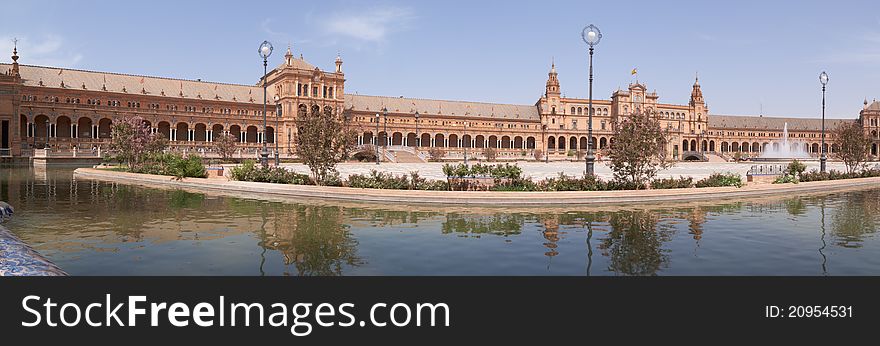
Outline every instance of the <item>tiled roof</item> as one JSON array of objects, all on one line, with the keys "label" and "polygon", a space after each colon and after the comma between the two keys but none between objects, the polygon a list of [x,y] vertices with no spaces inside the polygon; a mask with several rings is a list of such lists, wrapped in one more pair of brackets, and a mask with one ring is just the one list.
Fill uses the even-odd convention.
[{"label": "tiled roof", "polygon": [[[745,116],[723,115],[713,115],[709,115],[709,127],[712,129],[745,129],[768,130],[782,130],[786,123],[789,130],[812,131],[817,131],[821,130],[821,119],[809,118],[773,117]],[[850,119],[825,119],[825,130],[835,128],[839,123],[855,121]]]},{"label": "tiled roof", "polygon": [[876,101],[875,99],[867,108],[867,110],[878,111],[880,111],[880,101]]},{"label": "tiled roof", "polygon": [[509,119],[538,120],[540,119],[536,106],[528,105],[496,104],[475,102],[435,100],[395,97],[373,96],[345,94],[346,109],[357,111],[379,112],[384,108],[393,113],[413,113],[417,111],[424,115],[436,115],[482,117],[489,117]]},{"label": "tiled roof", "polygon": [[[54,88],[61,88],[69,90],[79,90],[102,91],[105,87],[107,92],[127,93],[134,95],[142,95],[163,96],[181,98],[194,99],[228,101],[250,103],[259,103],[262,99],[262,87],[255,85],[246,85],[155,77],[60,68],[24,65],[20,65],[20,73],[26,86]],[[9,69],[9,64],[0,64],[0,70]],[[272,88],[268,89],[270,99],[274,96]]]}]

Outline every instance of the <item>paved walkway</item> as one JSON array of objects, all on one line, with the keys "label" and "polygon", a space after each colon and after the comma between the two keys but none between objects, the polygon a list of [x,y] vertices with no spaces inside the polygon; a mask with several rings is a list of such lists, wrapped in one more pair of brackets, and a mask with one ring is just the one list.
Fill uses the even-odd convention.
[{"label": "paved walkway", "polygon": [[[443,163],[383,163],[379,165],[372,163],[345,163],[337,165],[337,169],[345,179],[352,174],[365,174],[374,169],[401,175],[414,171],[418,171],[420,175],[426,178],[440,180],[446,178],[442,171]],[[697,179],[705,178],[715,172],[730,172],[739,173],[745,179],[746,172],[754,165],[759,163],[696,162],[695,162],[680,162],[671,168],[660,172],[658,176],[662,178],[668,177],[691,176]],[[541,180],[545,178],[555,176],[560,172],[573,176],[581,176],[585,170],[585,164],[581,162],[523,162],[514,163],[523,168],[524,176],[530,176],[535,180]],[[613,177],[612,171],[603,163],[596,163],[596,172],[600,177],[607,180]],[[308,167],[302,164],[283,164],[283,166],[300,173],[309,173]],[[829,162],[828,169],[845,170],[843,163]],[[819,168],[819,162],[806,162],[807,170]]]},{"label": "paved walkway", "polygon": [[339,201],[372,202],[382,204],[403,204],[445,206],[453,205],[466,206],[534,206],[613,205],[654,204],[673,202],[712,201],[772,196],[793,196],[801,194],[827,193],[850,189],[878,188],[880,177],[790,184],[753,184],[740,188],[731,187],[674,189],[662,190],[533,192],[449,191],[421,191],[368,189],[294,185],[230,181],[223,179],[188,178],[176,181],[173,177],[119,172],[89,168],[80,168],[75,171],[75,177],[165,188],[178,188],[246,198],[279,198],[293,202],[301,202],[305,199]]}]

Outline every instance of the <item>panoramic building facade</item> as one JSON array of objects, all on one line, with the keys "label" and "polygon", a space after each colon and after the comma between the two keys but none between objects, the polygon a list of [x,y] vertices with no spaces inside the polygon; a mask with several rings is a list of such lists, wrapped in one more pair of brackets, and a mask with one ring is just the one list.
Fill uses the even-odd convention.
[{"label": "panoramic building facade", "polygon": [[[113,120],[130,115],[142,116],[151,130],[168,138],[171,149],[213,156],[215,137],[229,133],[240,140],[238,156],[256,158],[264,141],[284,158],[294,155],[297,113],[314,109],[341,115],[357,132],[357,143],[364,149],[375,143],[386,149],[381,156],[393,161],[424,160],[430,148],[441,148],[446,158],[482,158],[491,147],[499,159],[581,159],[587,147],[588,117],[592,111],[593,145],[600,160],[614,139],[612,124],[619,117],[639,112],[654,114],[670,138],[666,154],[675,160],[706,160],[715,155],[725,159],[757,156],[783,143],[784,129],[788,130],[788,145],[817,157],[821,140],[821,119],[787,118],[711,114],[697,78],[692,86],[690,99],[684,104],[662,103],[658,94],[636,80],[624,90],[614,90],[609,99],[595,98],[591,110],[587,99],[564,97],[555,64],[550,69],[542,97],[533,105],[521,105],[346,94],[342,59],[337,57],[331,70],[322,69],[293,54],[289,47],[282,62],[255,85],[247,85],[81,70],[20,64],[17,48],[13,51],[11,63],[0,63],[0,156],[32,156],[35,149],[49,148],[58,152],[94,152],[108,149]],[[830,153],[836,150],[829,131],[840,122],[858,121],[873,140],[871,155],[877,156],[880,139],[880,102],[866,102],[857,120],[826,120],[826,144]],[[267,89],[267,125],[263,126],[263,82]]]}]

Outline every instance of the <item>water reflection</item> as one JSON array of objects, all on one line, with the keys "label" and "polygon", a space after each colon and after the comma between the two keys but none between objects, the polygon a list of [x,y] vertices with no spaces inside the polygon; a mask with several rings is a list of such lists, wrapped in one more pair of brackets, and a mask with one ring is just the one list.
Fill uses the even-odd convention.
[{"label": "water reflection", "polygon": [[875,255],[880,244],[875,236],[880,208],[880,190],[855,191],[831,195],[644,208],[598,208],[550,209],[520,208],[420,208],[310,203],[294,204],[215,196],[178,190],[161,190],[72,178],[71,170],[53,169],[7,168],[0,170],[0,197],[16,206],[16,218],[7,226],[71,274],[143,275],[150,274],[320,275],[401,274],[531,275],[536,274],[577,275],[723,275],[730,274],[791,275],[879,274],[880,262]]}]

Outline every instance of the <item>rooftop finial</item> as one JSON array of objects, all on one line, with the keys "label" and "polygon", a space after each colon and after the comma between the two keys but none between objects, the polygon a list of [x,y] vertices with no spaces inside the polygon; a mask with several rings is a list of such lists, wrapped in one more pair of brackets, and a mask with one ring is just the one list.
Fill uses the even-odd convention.
[{"label": "rooftop finial", "polygon": [[13,53],[12,57],[13,63],[17,63],[18,58],[19,58],[17,54],[17,45],[18,39],[16,38],[13,39],[14,46]]}]

